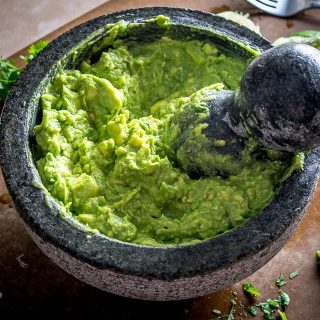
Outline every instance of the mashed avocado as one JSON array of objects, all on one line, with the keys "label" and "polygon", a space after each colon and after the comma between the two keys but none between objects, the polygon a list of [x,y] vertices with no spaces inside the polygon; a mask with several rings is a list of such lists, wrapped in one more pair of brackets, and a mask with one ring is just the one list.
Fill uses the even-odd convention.
[{"label": "mashed avocado", "polygon": [[[187,40],[176,40],[165,36],[153,42],[139,42],[131,40],[114,40],[119,28],[125,28],[120,22],[108,32],[105,42],[109,44],[96,62],[84,61],[79,70],[65,70],[58,73],[41,98],[43,114],[41,123],[35,127],[36,139],[40,153],[37,162],[37,167],[44,185],[60,205],[62,214],[72,217],[92,231],[124,241],[147,245],[172,245],[192,243],[213,237],[239,225],[256,213],[270,202],[283,179],[293,170],[297,159],[293,156],[274,154],[266,151],[256,155],[253,148],[250,152],[250,160],[232,175],[227,178],[215,174],[194,179],[171,160],[165,132],[166,124],[175,112],[184,106],[189,97],[207,86],[235,90],[238,86],[242,75],[250,61],[240,56],[222,50],[209,41]],[[198,144],[202,140],[201,126],[195,126]],[[228,159],[223,159],[224,164],[228,166]]]}]

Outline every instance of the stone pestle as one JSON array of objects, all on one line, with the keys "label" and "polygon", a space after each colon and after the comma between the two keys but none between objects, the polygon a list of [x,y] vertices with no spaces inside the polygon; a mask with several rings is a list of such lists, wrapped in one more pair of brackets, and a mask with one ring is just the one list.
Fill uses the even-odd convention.
[{"label": "stone pestle", "polygon": [[[217,171],[224,171],[227,175],[232,174],[233,170],[229,170],[230,158],[235,166],[237,162],[241,162],[241,158],[249,140],[253,139],[263,148],[289,153],[293,153],[310,150],[320,145],[320,51],[308,45],[296,44],[286,44],[270,49],[264,52],[249,65],[241,80],[239,89],[235,91],[221,90],[210,90],[202,96],[201,108],[199,108],[199,100],[196,108],[190,101],[188,108],[178,110],[168,123],[168,144],[169,156],[185,170],[192,173],[196,172],[196,176],[201,176],[203,172],[207,175],[209,170],[216,169],[216,165],[209,165],[207,163],[222,162],[222,157],[229,158],[227,167],[225,171],[218,163]],[[195,143],[190,142],[196,139],[189,133],[200,123],[194,123],[195,119],[199,120],[199,114],[205,113],[203,106],[208,112],[207,117],[202,116],[203,128],[202,132],[210,143],[203,143],[202,148],[197,148]],[[208,154],[216,156],[203,164],[203,158],[209,159]],[[207,155],[200,155],[204,150]],[[199,112],[197,116],[190,114]],[[174,134],[173,130],[177,132],[179,126],[178,134]]]}]

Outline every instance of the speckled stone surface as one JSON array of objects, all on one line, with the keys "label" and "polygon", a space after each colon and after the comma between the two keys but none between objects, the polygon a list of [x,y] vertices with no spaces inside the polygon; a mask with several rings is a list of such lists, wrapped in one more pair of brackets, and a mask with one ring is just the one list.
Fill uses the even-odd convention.
[{"label": "speckled stone surface", "polygon": [[251,63],[241,81],[238,102],[247,126],[255,137],[265,146],[272,149],[290,152],[298,152],[312,149],[320,145],[320,50],[307,45],[290,43],[282,45],[267,51]]},{"label": "speckled stone surface", "polygon": [[[59,216],[58,207],[49,196],[50,207],[45,203],[45,192],[33,185],[33,181],[40,181],[33,163],[30,146],[33,142],[33,127],[37,118],[39,94],[55,71],[53,65],[80,41],[107,23],[119,21],[119,19],[139,21],[160,14],[169,15],[175,24],[198,25],[215,29],[226,34],[230,37],[237,37],[262,50],[269,48],[270,44],[259,36],[221,18],[197,11],[165,9],[139,9],[98,18],[74,29],[51,43],[26,69],[13,89],[5,107],[1,122],[1,161],[7,186],[15,204],[31,235],[42,250],[54,261],[64,269],[78,278],[99,288],[117,294],[144,299],[164,300],[181,299],[205,294],[227,286],[240,280],[257,270],[274,256],[285,243],[303,216],[314,190],[319,174],[319,150],[307,156],[304,170],[291,176],[280,190],[278,195],[267,208],[241,226],[216,238],[196,245],[175,247],[145,247],[121,242],[97,235],[89,237],[84,231],[76,228]],[[72,60],[66,59],[67,65]]]}]

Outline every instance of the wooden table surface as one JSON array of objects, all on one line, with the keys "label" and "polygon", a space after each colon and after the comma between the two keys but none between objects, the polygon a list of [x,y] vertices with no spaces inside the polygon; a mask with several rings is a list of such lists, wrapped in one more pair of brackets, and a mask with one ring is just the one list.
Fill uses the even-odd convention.
[{"label": "wooden table surface", "polygon": [[[231,287],[204,297],[182,301],[168,302],[157,302],[139,301],[116,296],[100,291],[83,283],[66,273],[50,261],[35,245],[27,235],[7,192],[3,178],[0,172],[0,319],[8,319],[14,316],[31,316],[35,319],[50,319],[70,317],[76,319],[94,319],[101,316],[105,319],[186,319],[207,320],[212,319],[212,309],[218,309],[227,314],[230,307],[230,299],[239,299],[246,305],[248,301],[241,289],[243,282],[251,282],[261,290],[261,299],[277,297],[277,289],[273,283],[281,272],[287,276],[291,271],[299,270],[300,276],[290,281],[283,289],[291,296],[291,302],[287,312],[288,320],[313,320],[320,319],[320,273],[316,268],[315,252],[320,249],[320,186],[316,192],[305,217],[285,247],[266,265],[250,277]],[[279,19],[262,13],[244,1],[185,0],[181,1],[169,0],[158,1],[148,0],[112,0],[48,35],[45,39],[52,40],[63,32],[80,23],[97,16],[127,8],[150,6],[168,6],[185,7],[215,12],[228,9],[252,13],[253,20],[259,24],[263,35],[271,41],[281,36],[305,29],[320,30],[320,10],[309,11],[290,19]],[[27,52],[23,50],[12,57],[22,66],[19,54]],[[234,319],[241,319],[237,311]],[[261,314],[254,319],[262,319]],[[238,293],[235,297],[234,292]]]}]

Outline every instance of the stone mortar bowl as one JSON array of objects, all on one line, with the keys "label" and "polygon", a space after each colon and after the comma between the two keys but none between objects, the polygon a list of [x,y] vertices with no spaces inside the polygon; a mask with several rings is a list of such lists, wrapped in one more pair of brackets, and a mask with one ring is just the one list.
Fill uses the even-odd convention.
[{"label": "stone mortar bowl", "polygon": [[[207,13],[185,9],[163,8],[142,8],[119,12],[97,18],[75,27],[55,40],[35,59],[26,68],[13,88],[5,104],[1,122],[1,162],[8,189],[30,235],[43,252],[62,268],[79,279],[98,288],[119,295],[141,299],[158,300],[172,300],[189,298],[203,295],[224,288],[245,278],[267,263],[284,245],[302,218],[314,191],[319,174],[320,150],[307,154],[303,171],[294,173],[282,186],[278,194],[266,208],[240,226],[217,237],[198,244],[166,247],[151,247],[122,242],[97,234],[89,234],[84,228],[76,227],[59,215],[59,205],[40,187],[41,181],[33,160],[32,149],[34,142],[34,127],[40,116],[39,97],[56,72],[58,64],[65,68],[74,68],[88,55],[93,44],[99,42],[108,28],[106,24],[122,21],[137,22],[152,18],[160,14],[169,16],[173,25],[171,36],[196,38],[200,39],[209,38],[219,44],[231,47],[235,50],[242,50],[233,40],[244,43],[248,46],[262,51],[273,47],[270,43],[259,35],[224,18]],[[147,37],[154,38],[155,34],[160,35],[165,31],[155,24],[151,24]],[[139,37],[139,29],[134,29],[133,36]],[[69,52],[78,46],[77,52]]]}]

